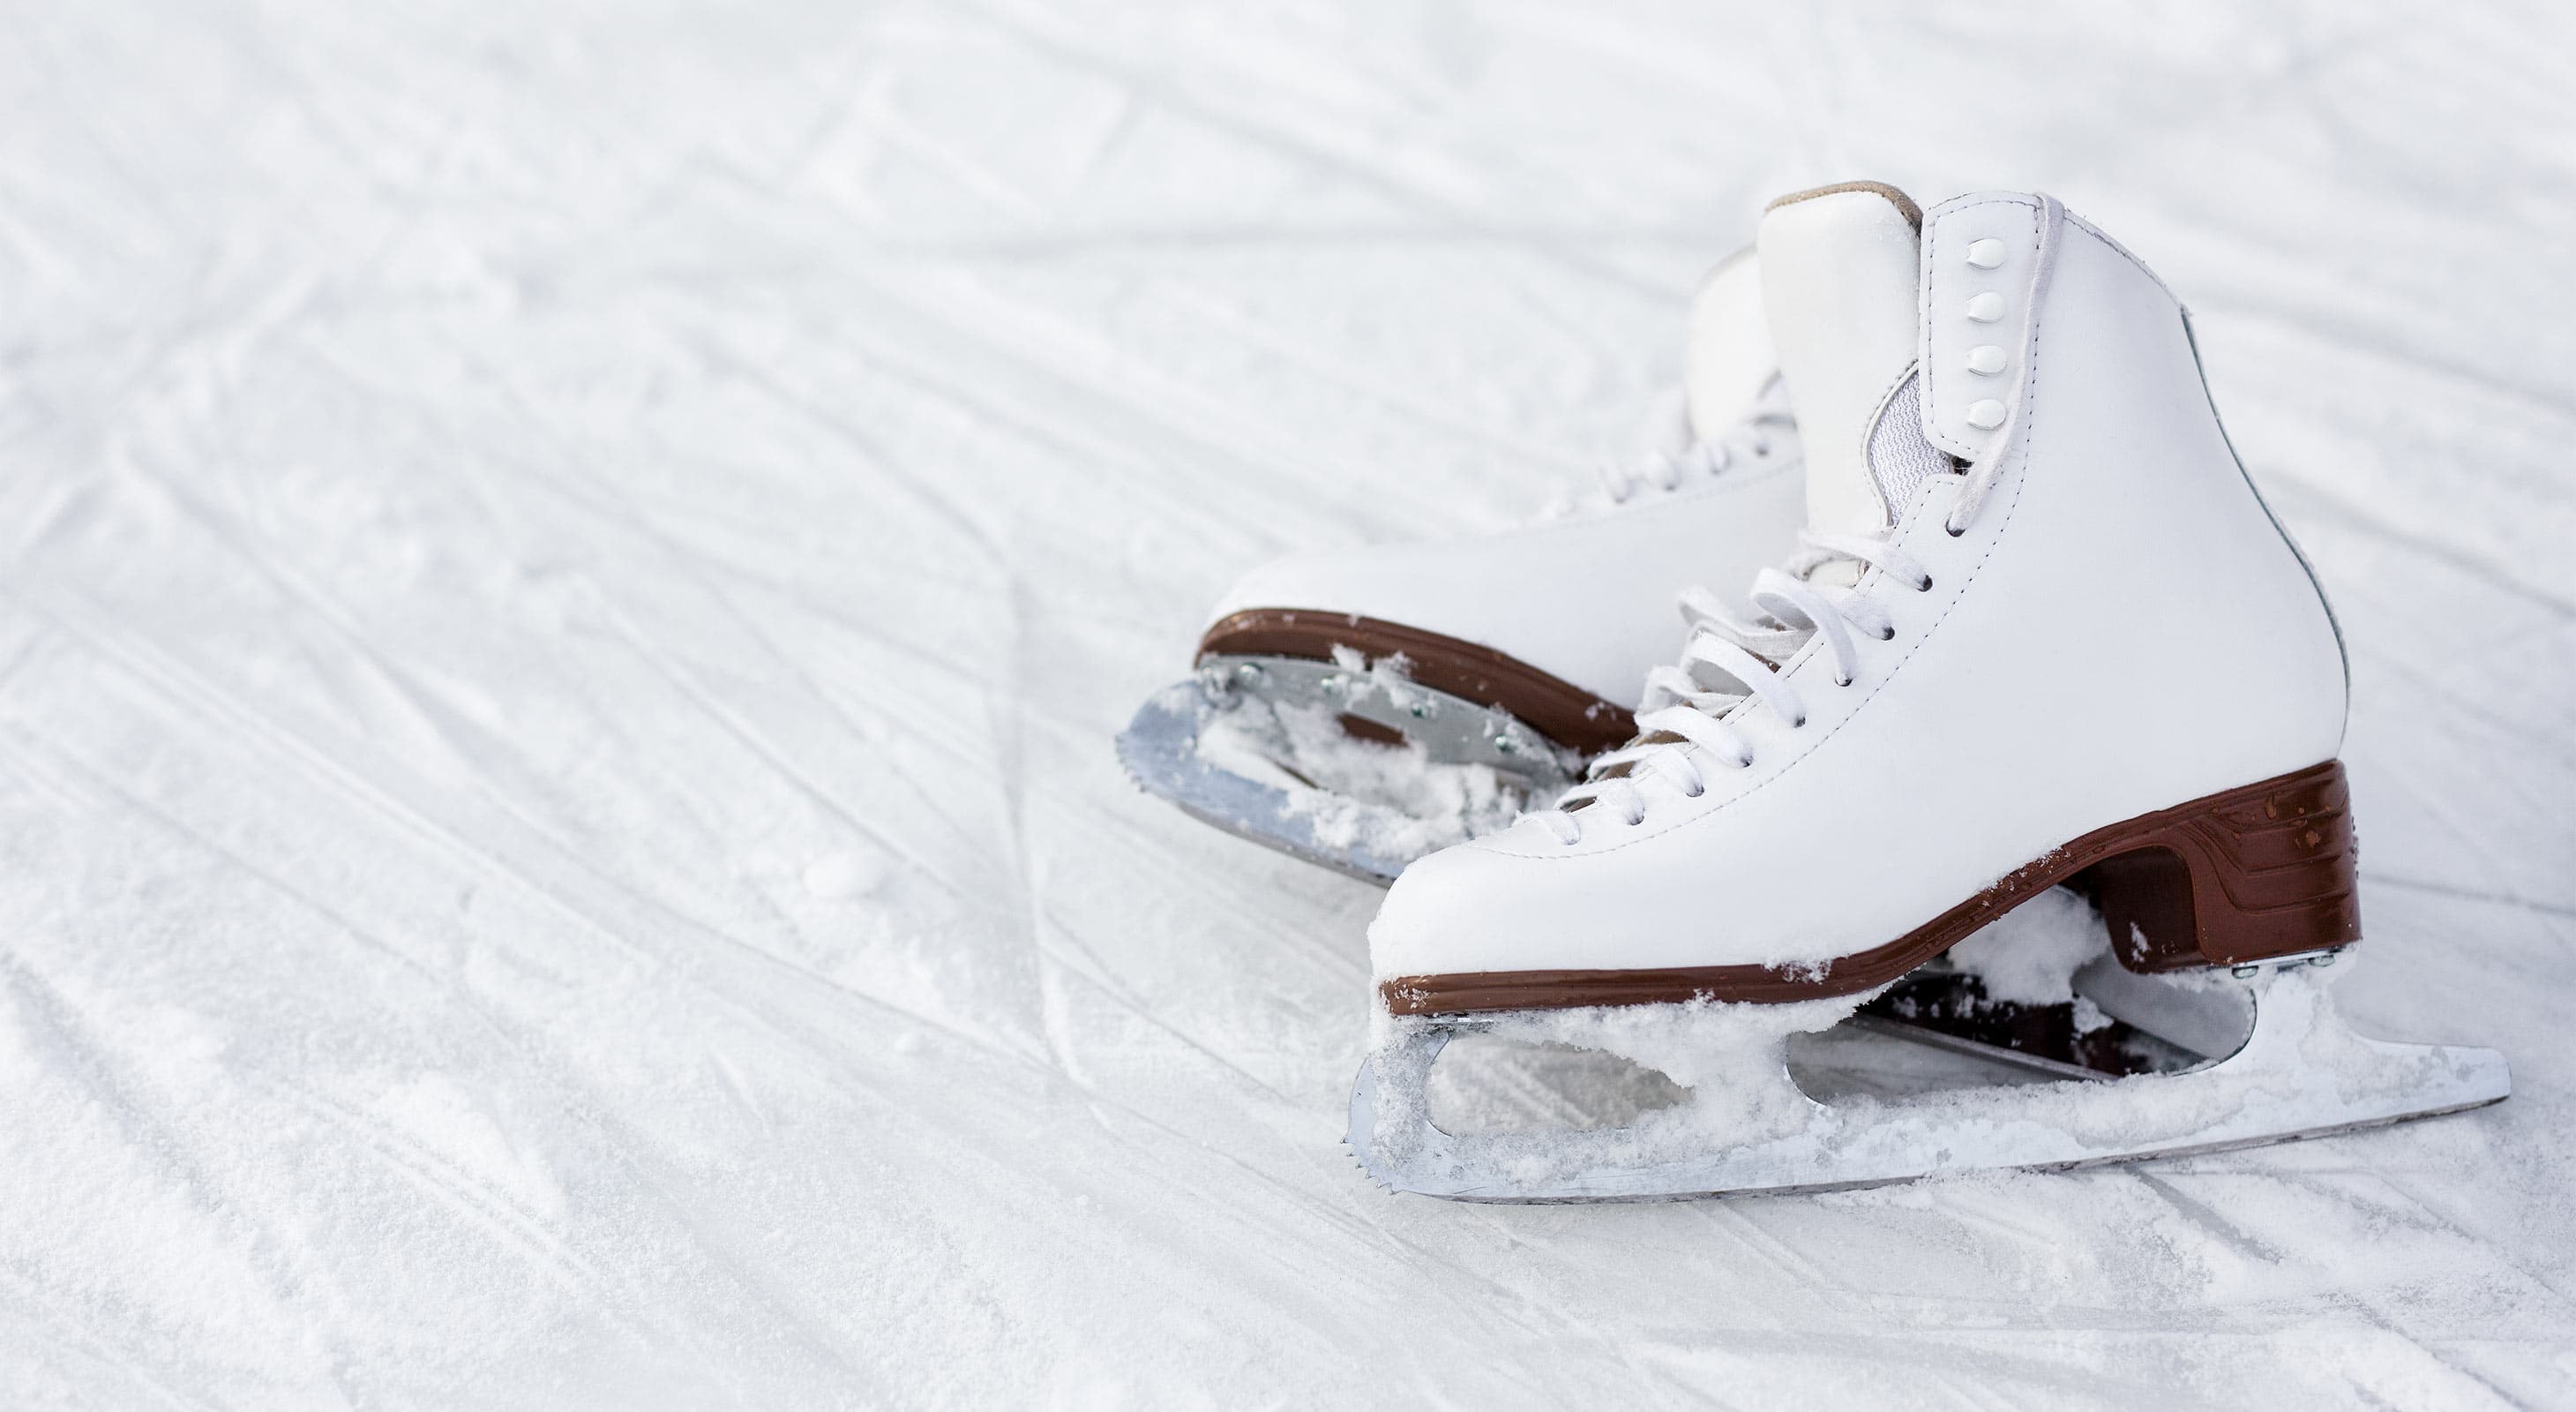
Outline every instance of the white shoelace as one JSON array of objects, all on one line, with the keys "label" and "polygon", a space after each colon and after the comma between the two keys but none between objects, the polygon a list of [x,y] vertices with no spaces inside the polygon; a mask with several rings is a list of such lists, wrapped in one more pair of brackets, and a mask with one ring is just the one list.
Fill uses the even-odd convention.
[{"label": "white shoelace", "polygon": [[1677,401],[1672,413],[1674,427],[1667,444],[1688,443],[1681,451],[1655,450],[1634,464],[1604,463],[1597,473],[1611,504],[1624,504],[1643,486],[1668,494],[1691,480],[1706,480],[1721,474],[1739,454],[1762,460],[1773,454],[1775,435],[1795,425],[1779,381],[1776,377],[1749,415],[1713,437],[1697,437],[1690,427],[1686,403]]},{"label": "white shoelace", "polygon": [[[1560,797],[1555,807],[1532,815],[1568,846],[1582,841],[1580,810],[1596,803],[1615,810],[1631,827],[1645,822],[1646,800],[1636,781],[1648,771],[1669,781],[1687,798],[1698,798],[1707,787],[1697,756],[1740,770],[1755,763],[1752,742],[1726,718],[1757,699],[1796,730],[1808,721],[1804,700],[1778,669],[1819,635],[1833,659],[1835,685],[1850,686],[1860,665],[1853,628],[1881,642],[1894,637],[1893,617],[1867,590],[1898,583],[1926,593],[1934,586],[1927,569],[1880,534],[1824,534],[1809,530],[1786,563],[1757,574],[1750,600],[1763,616],[1750,621],[1736,617],[1715,594],[1694,586],[1679,600],[1690,636],[1678,662],[1651,670],[1637,717],[1639,735],[1632,744],[1595,758],[1582,781]],[[1994,484],[2016,435],[2024,406],[2018,381],[2004,419],[1964,481],[1944,527],[1952,536],[1963,534]],[[2063,220],[2061,203],[2042,194],[2035,259],[2024,309],[2037,308],[2052,267]],[[1840,562],[1878,571],[1879,578],[1850,587],[1812,581],[1817,569]]]},{"label": "white shoelace", "polygon": [[1802,532],[1799,549],[1784,566],[1761,570],[1750,598],[1764,616],[1750,621],[1735,616],[1715,595],[1694,586],[1680,600],[1690,637],[1677,663],[1650,671],[1638,718],[1637,742],[1594,759],[1583,781],[1562,795],[1554,808],[1534,815],[1565,844],[1580,842],[1582,825],[1575,811],[1597,802],[1615,809],[1627,825],[1645,821],[1645,800],[1634,779],[1649,770],[1673,783],[1685,797],[1696,798],[1707,788],[1696,755],[1739,769],[1755,763],[1751,739],[1725,718],[1746,702],[1758,699],[1794,728],[1803,728],[1808,715],[1802,695],[1775,669],[1820,635],[1834,660],[1836,685],[1849,686],[1859,669],[1855,629],[1878,641],[1893,637],[1893,619],[1868,591],[1810,580],[1817,567],[1849,561],[1879,570],[1883,580],[1929,592],[1933,580],[1920,563],[1877,536],[1819,534]]}]

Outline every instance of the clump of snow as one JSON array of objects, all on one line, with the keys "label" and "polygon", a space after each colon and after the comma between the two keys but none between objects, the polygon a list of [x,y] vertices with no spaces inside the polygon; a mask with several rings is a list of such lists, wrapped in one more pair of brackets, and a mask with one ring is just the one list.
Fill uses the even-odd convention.
[{"label": "clump of snow", "polygon": [[2080,968],[2109,950],[2109,936],[2099,913],[2088,900],[2066,888],[2052,888],[2004,914],[1949,950],[1949,959],[1956,969],[1980,978],[1987,1000],[2031,1005],[2064,1004],[2076,998],[2071,979]]},{"label": "clump of snow", "polygon": [[1814,1105],[1789,1079],[1785,1049],[1791,1035],[1826,1030],[1846,1019],[1869,995],[1860,994],[1785,1004],[1725,1003],[1703,998],[1684,1003],[1528,1012],[1513,1015],[1487,1031],[1497,1036],[1530,1042],[1585,1045],[1661,1072],[1690,1093],[1687,1103],[1676,1106],[1663,1126],[1743,1140],[1789,1130],[1803,1123]]},{"label": "clump of snow", "polygon": [[[1528,782],[1483,764],[1436,762],[1419,742],[1393,744],[1361,739],[1345,729],[1335,703],[1275,702],[1245,693],[1208,718],[1197,739],[1196,756],[1211,767],[1278,788],[1288,796],[1287,813],[1311,820],[1317,842],[1332,848],[1360,848],[1380,857],[1405,861],[1509,826],[1531,802]],[[1355,688],[1398,692],[1409,688],[1387,663],[1367,670],[1350,654]]]},{"label": "clump of snow", "polygon": [[[1511,1187],[1544,1191],[1598,1170],[1650,1168],[1736,1144],[1784,1138],[1807,1129],[1823,1110],[1793,1082],[1785,1061],[1790,1036],[1830,1029],[1870,997],[1864,994],[1780,1005],[1717,1002],[1706,998],[1681,1003],[1510,1012],[1471,1022],[1481,1042],[1462,1057],[1492,1059],[1475,1051],[1499,1042],[1547,1050],[1583,1049],[1624,1062],[1559,1065],[1554,1077],[1576,1076],[1595,1087],[1554,1096],[1579,1122],[1611,1118],[1618,1126],[1572,1126],[1495,1134],[1478,1140],[1479,1160],[1494,1180]],[[1455,1082],[1382,1095],[1380,1133],[1396,1135],[1437,1118],[1465,1118],[1482,1128],[1498,1104],[1476,1105],[1471,1089]],[[1444,1021],[1381,1017],[1377,1032],[1381,1055],[1391,1054]],[[1660,1074],[1681,1090],[1680,1096],[1633,1071],[1631,1065]]]},{"label": "clump of snow", "polygon": [[1651,1112],[1689,1101],[1689,1092],[1661,1072],[1619,1055],[1564,1043],[1533,1043],[1481,1032],[1459,1035],[1446,1046],[1427,1080],[1426,1095],[1431,1120],[1444,1132],[1463,1134],[1628,1127]]}]

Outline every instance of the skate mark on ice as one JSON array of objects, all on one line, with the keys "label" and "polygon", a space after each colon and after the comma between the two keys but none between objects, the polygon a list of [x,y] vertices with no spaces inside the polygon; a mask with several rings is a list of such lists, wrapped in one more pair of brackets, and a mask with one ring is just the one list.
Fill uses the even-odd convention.
[{"label": "skate mark on ice", "polygon": [[[703,952],[688,939],[715,942],[739,957],[800,978],[840,996],[933,1029],[971,1048],[1021,1065],[1033,1062],[1000,1041],[901,1006],[688,915],[600,870],[597,864],[526,821],[506,800],[483,806],[421,785],[404,768],[357,743],[341,739],[335,747],[363,769],[324,748],[334,731],[314,721],[291,727],[244,704],[149,643],[126,637],[92,636],[68,619],[58,619],[69,632],[149,685],[164,691],[197,714],[196,729],[223,728],[213,733],[226,753],[257,746],[282,759],[312,783],[432,845],[467,872],[516,889],[598,941],[686,978],[763,1028],[773,1028],[767,1008],[741,998],[689,959]],[[477,835],[514,841],[499,853],[468,841]]]},{"label": "skate mark on ice", "polygon": [[2548,902],[2506,893],[2494,892],[2390,874],[2374,870],[2365,870],[2359,875],[2367,882],[2491,905],[2523,910],[2546,916],[2576,921],[2576,905]]},{"label": "skate mark on ice", "polygon": [[2265,1264],[2280,1264],[2285,1257],[2282,1251],[2262,1241],[2250,1232],[2228,1220],[2208,1204],[2185,1193],[2171,1181],[2142,1168],[2129,1174],[2141,1185],[2153,1192],[2187,1220],[2245,1258]]}]

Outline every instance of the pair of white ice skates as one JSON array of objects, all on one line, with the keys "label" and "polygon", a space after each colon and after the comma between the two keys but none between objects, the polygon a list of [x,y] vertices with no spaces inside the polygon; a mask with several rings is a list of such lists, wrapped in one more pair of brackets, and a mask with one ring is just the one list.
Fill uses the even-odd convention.
[{"label": "pair of white ice skates", "polygon": [[[1613,1199],[1857,1186],[1973,1167],[2052,1167],[2245,1145],[2469,1108],[2506,1096],[2506,1065],[2492,1051],[2379,1044],[2340,1027],[2317,969],[2359,938],[2352,832],[2340,762],[2347,680],[2334,622],[2311,573],[2238,466],[2206,394],[2183,308],[2120,245],[2043,194],[1970,194],[1923,212],[1894,189],[1856,182],[1775,201],[1751,251],[1714,273],[1693,308],[1685,435],[1593,510],[1503,538],[1298,559],[1255,573],[1230,592],[1201,643],[1200,676],[1154,698],[1120,742],[1139,782],[1220,826],[1393,887],[1368,935],[1384,1017],[1352,1099],[1350,1143],[1390,1187],[1474,1200]],[[1431,1076],[1441,1049],[1462,1032],[1609,1051],[1667,1073],[1689,1097],[1608,1128],[1489,1133],[1435,1120]],[[2016,1063],[2046,1082],[1820,1098],[1792,1073],[1792,1048],[1849,1019]],[[1991,922],[2062,884],[2100,913],[2098,956]],[[1702,587],[1684,590],[1678,652],[1668,604],[1686,584],[1751,589],[1743,612]]]}]

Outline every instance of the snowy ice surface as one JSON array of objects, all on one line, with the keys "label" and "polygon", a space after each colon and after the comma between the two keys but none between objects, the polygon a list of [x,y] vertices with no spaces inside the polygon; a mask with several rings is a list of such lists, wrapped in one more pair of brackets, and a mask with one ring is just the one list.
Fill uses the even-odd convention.
[{"label": "snowy ice surface", "polygon": [[[0,1115],[0,1406],[336,1407],[1303,1406],[2565,1407],[2576,1403],[2576,469],[2576,27],[2565,5],[1776,5],[785,3],[99,3],[13,6],[0,38]],[[1615,450],[1676,371],[1682,297],[1770,193],[1859,175],[1935,197],[1988,184],[2044,187],[2114,232],[2184,293],[2236,444],[2334,594],[2355,677],[2351,765],[2370,952],[2336,997],[2366,1032],[2502,1047],[2519,1091],[2497,1109],[2326,1141],[2109,1172],[1948,1180],[1845,1196],[1612,1208],[1488,1208],[1388,1197],[1354,1172],[1338,1140],[1367,1025],[1367,888],[1223,835],[1128,787],[1108,742],[1140,700],[1185,669],[1204,605],[1242,568],[1278,552],[1512,523]]]}]

